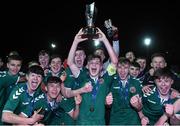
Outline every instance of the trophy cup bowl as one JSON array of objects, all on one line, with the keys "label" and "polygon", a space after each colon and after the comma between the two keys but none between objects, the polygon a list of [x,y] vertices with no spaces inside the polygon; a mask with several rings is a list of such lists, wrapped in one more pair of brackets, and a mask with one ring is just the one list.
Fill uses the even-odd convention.
[{"label": "trophy cup bowl", "polygon": [[95,3],[94,2],[90,4],[87,4],[86,7],[86,12],[85,10],[86,22],[87,26],[84,28],[83,29],[83,35],[80,37],[85,38],[91,39],[95,38],[99,38],[98,37],[97,31],[98,31],[94,24],[95,22],[95,17],[97,13],[97,11],[95,7]]},{"label": "trophy cup bowl", "polygon": [[98,31],[96,27],[92,27],[86,26],[88,27],[83,28],[83,33],[82,38],[88,38],[89,39],[98,38],[98,36],[97,31]]}]

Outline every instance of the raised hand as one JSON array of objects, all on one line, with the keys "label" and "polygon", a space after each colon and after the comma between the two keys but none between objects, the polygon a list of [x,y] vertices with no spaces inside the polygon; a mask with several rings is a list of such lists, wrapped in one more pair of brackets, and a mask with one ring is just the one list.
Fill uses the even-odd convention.
[{"label": "raised hand", "polygon": [[165,113],[168,117],[172,117],[174,113],[174,106],[171,104],[167,104],[163,105],[165,106]]},{"label": "raised hand", "polygon": [[93,87],[91,83],[92,82],[87,82],[83,88],[82,86],[82,91],[83,93],[87,93],[92,91]]},{"label": "raised hand", "polygon": [[[99,37],[98,37],[98,40],[104,42],[106,39],[107,41],[107,38],[105,34],[97,27],[98,30],[97,33]],[[97,39],[93,39],[93,40],[97,40]]]},{"label": "raised hand", "polygon": [[80,42],[87,40],[89,38],[82,38],[82,36],[84,32],[83,33],[83,28],[81,28],[74,38],[74,41],[79,43]]},{"label": "raised hand", "polygon": [[113,36],[112,35],[113,39],[114,40],[118,40],[119,35],[118,32],[118,28],[114,26],[112,26]]},{"label": "raised hand", "polygon": [[171,99],[173,99],[180,96],[180,93],[176,90],[172,88],[171,87],[172,92],[171,93],[171,97],[170,95]]}]

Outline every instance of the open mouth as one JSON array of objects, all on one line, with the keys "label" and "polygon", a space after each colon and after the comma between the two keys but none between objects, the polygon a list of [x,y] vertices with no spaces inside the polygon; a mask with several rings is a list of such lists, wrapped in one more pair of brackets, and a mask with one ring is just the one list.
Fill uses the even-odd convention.
[{"label": "open mouth", "polygon": [[31,84],[33,88],[36,88],[38,84],[38,82],[36,81],[32,81]]},{"label": "open mouth", "polygon": [[164,87],[161,87],[160,90],[163,94],[166,94],[168,92],[168,88]]},{"label": "open mouth", "polygon": [[132,74],[133,76],[137,76],[137,74]]},{"label": "open mouth", "polygon": [[96,73],[97,69],[98,68],[91,68],[92,73]]},{"label": "open mouth", "polygon": [[17,70],[13,70],[12,72],[14,75],[18,73],[18,71]]},{"label": "open mouth", "polygon": [[77,60],[77,64],[81,64],[83,62],[81,60]]},{"label": "open mouth", "polygon": [[57,92],[52,92],[50,93],[54,96],[57,96]]},{"label": "open mouth", "polygon": [[42,61],[41,64],[46,65],[46,62],[44,61]]},{"label": "open mouth", "polygon": [[59,67],[53,67],[52,69],[55,71],[59,71],[60,70]]},{"label": "open mouth", "polygon": [[120,74],[120,78],[123,79],[127,78],[126,77],[126,74]]}]

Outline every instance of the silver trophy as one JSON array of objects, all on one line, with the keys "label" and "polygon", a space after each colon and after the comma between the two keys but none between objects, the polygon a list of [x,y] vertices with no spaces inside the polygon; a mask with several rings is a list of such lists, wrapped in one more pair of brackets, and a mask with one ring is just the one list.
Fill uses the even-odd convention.
[{"label": "silver trophy", "polygon": [[111,38],[112,37],[114,33],[112,27],[112,20],[110,19],[104,21],[104,26],[106,27],[108,36]]},{"label": "silver trophy", "polygon": [[88,25],[84,28],[83,29],[84,35],[83,33],[82,38],[86,38],[91,39],[98,37],[98,34],[96,34],[97,30],[97,29],[94,24],[95,22],[97,11],[97,9],[95,7],[95,2],[94,2],[90,4],[88,4],[86,5],[86,9],[85,13],[86,19],[86,25]]}]

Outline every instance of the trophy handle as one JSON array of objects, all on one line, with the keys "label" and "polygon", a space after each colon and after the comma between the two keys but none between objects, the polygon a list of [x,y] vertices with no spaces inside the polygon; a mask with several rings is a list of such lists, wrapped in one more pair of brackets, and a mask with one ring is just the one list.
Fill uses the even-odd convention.
[{"label": "trophy handle", "polygon": [[114,34],[112,27],[112,20],[110,19],[104,21],[104,26],[106,27],[108,36],[111,38]]}]

